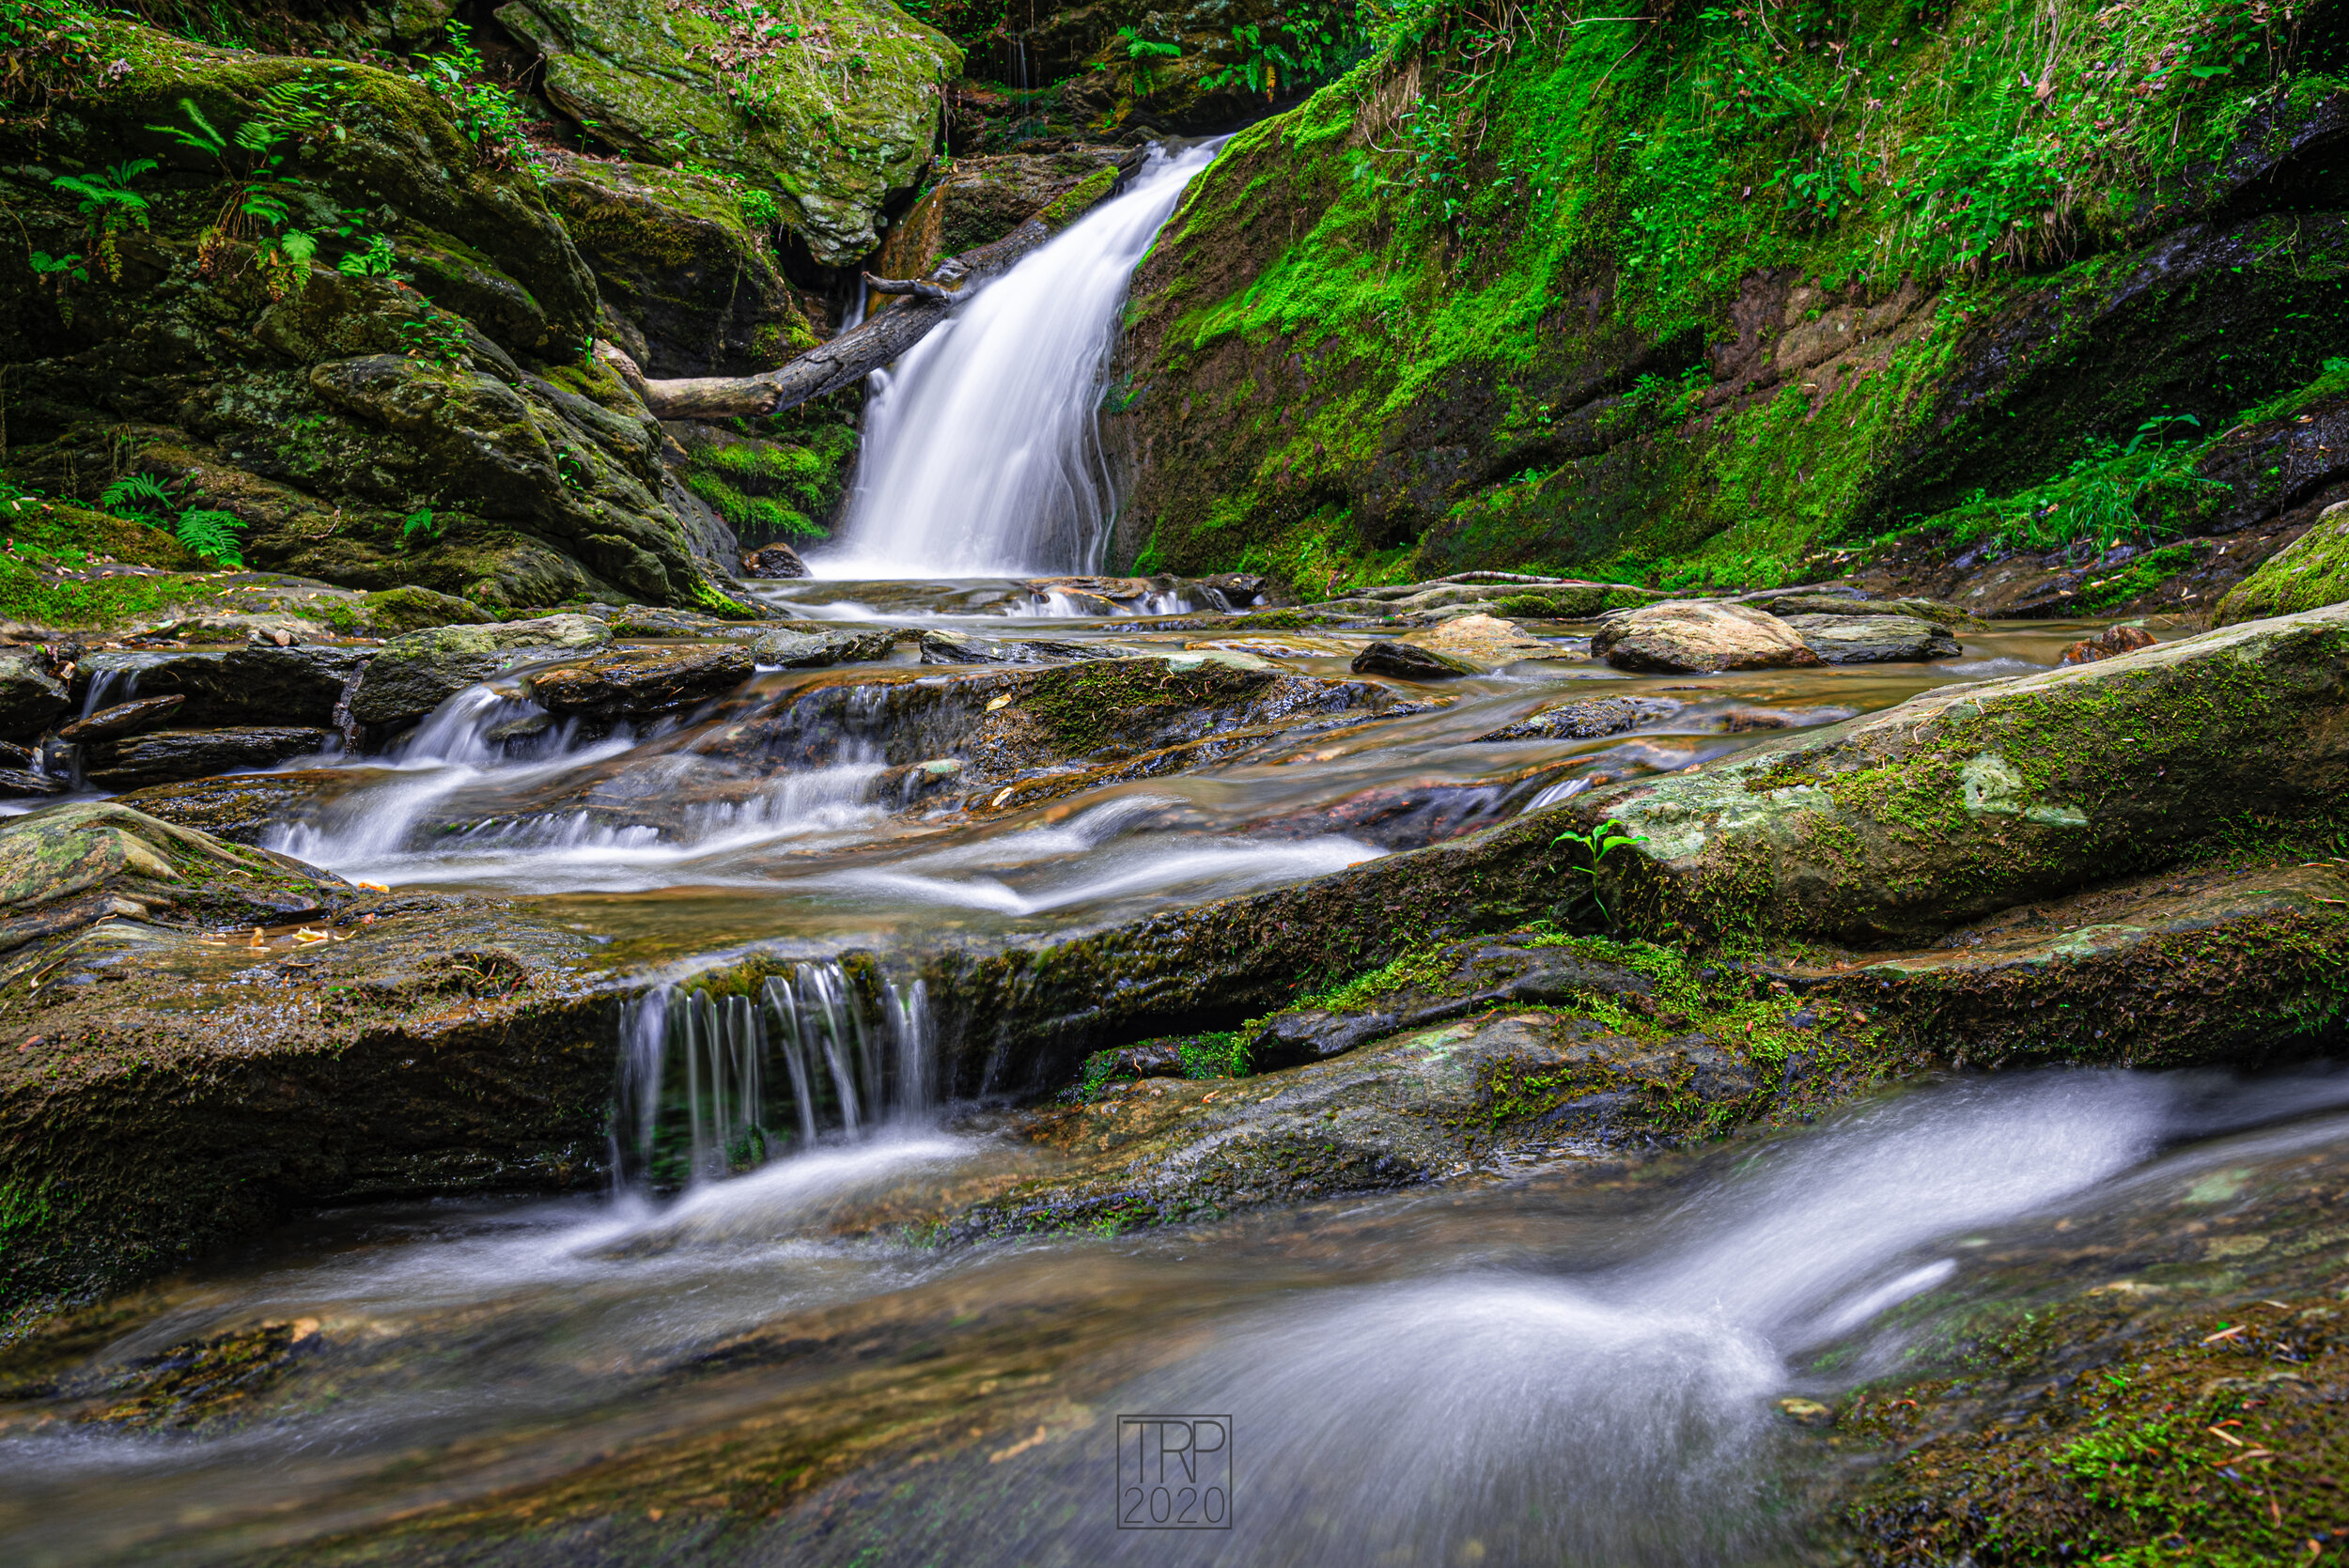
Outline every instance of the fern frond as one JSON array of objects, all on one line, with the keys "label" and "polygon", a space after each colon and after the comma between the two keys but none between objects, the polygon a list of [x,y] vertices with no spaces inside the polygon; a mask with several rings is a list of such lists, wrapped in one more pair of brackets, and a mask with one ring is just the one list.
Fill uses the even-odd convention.
[{"label": "fern frond", "polygon": [[178,541],[192,551],[231,568],[243,566],[240,541],[235,536],[246,527],[244,520],[225,510],[193,508],[182,513],[174,530]]}]

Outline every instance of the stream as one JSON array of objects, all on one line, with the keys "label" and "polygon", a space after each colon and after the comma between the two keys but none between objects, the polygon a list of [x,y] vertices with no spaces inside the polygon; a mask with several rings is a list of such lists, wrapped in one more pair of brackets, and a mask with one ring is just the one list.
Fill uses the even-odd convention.
[{"label": "stream", "polygon": [[[879,661],[759,674],[705,708],[632,730],[532,730],[516,673],[455,696],[386,755],[294,763],[305,782],[264,842],[356,880],[503,894],[592,939],[608,965],[653,983],[627,1021],[606,1192],[561,1200],[466,1198],[324,1212],[115,1303],[45,1369],[59,1397],[0,1408],[0,1561],[26,1568],[112,1562],[410,1561],[769,1563],[1695,1564],[1812,1560],[1827,1502],[1864,1464],[1782,1419],[1773,1403],[1938,1363],[1981,1322],[2173,1257],[2177,1207],[2222,1167],[2240,1201],[2349,1172],[2349,1079],[2315,1071],[2260,1079],[2092,1071],[1946,1079],[1874,1097],[1797,1130],[1630,1165],[1559,1157],[1427,1188],[1134,1234],[1076,1230],[970,1248],[891,1221],[945,1192],[1056,1157],[1007,1133],[1002,1109],[951,1101],[935,1074],[941,1043],[908,957],[1071,933],[1318,876],[1488,827],[1599,783],[1697,767],[1779,735],[1891,706],[1929,688],[2045,670],[2096,622],[2029,621],[1968,632],[1953,660],[1719,675],[1630,675],[1589,656],[1590,624],[1527,622],[1547,655],[1437,684],[1351,674],[1369,631],[1231,633],[1176,595],[1096,616],[1031,574],[1096,567],[1105,515],[1091,416],[1125,278],[1211,148],[1162,160],[909,356],[874,400],[865,462],[842,541],[811,580],[755,585],[777,617],[1016,638],[1353,683],[1347,700],[1179,772],[1078,784],[1035,805],[936,806],[919,789],[942,714],[1001,669],[920,663],[908,642]],[[192,1423],[112,1404],[166,1352],[266,1347]],[[1655,700],[1654,722],[1587,740],[1486,738],[1544,707],[1596,696]],[[692,972],[749,952],[801,961],[750,1001],[693,998]],[[883,959],[879,1010],[851,995],[832,959],[854,947]],[[1185,1484],[1166,1486],[1168,1432],[1129,1417],[1183,1418]],[[1008,354],[1034,372],[990,402]],[[759,726],[790,741],[747,753],[734,740]],[[1214,1529],[1137,1530],[1192,1510]],[[1128,1493],[1120,1454],[1158,1468]]]}]

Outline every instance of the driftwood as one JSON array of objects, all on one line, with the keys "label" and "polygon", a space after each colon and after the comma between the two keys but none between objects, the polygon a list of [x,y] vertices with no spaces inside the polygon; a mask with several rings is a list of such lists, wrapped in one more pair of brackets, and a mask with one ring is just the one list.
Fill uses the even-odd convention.
[{"label": "driftwood", "polygon": [[[1003,237],[942,261],[927,279],[895,280],[864,276],[868,293],[897,298],[856,327],[773,370],[753,376],[646,380],[639,390],[651,413],[662,419],[708,419],[771,413],[840,390],[896,360],[947,318],[957,302],[1010,269],[1115,190],[1114,180],[1088,181],[1046,207]],[[1123,161],[1116,168],[1119,179],[1130,169]],[[1129,161],[1139,164],[1140,148]]]}]

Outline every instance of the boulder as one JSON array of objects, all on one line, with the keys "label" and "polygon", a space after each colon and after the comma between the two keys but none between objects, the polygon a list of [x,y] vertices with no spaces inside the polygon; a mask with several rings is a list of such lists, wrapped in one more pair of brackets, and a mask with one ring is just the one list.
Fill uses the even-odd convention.
[{"label": "boulder", "polygon": [[1572,657],[1563,648],[1528,636],[1512,622],[1479,613],[1449,620],[1435,629],[1407,634],[1402,642],[1450,658],[1490,668],[1521,660]]},{"label": "boulder", "polygon": [[82,660],[74,683],[77,696],[96,692],[99,701],[180,695],[187,701],[173,716],[183,724],[199,725],[261,722],[320,725],[331,723],[345,686],[375,657],[373,649],[347,646],[256,644],[224,650],[110,651],[92,654]]},{"label": "boulder", "polygon": [[1648,697],[1607,697],[1571,703],[1540,711],[1475,738],[1479,742],[1592,738],[1621,733],[1664,719],[1679,711],[1683,705],[1671,699]]},{"label": "boulder", "polygon": [[1956,638],[1931,621],[1904,615],[1857,615],[1803,613],[1781,617],[1810,649],[1828,663],[1919,662],[1955,657],[1962,647]]},{"label": "boulder", "polygon": [[879,660],[887,658],[899,637],[895,630],[802,632],[782,630],[764,633],[751,644],[751,655],[759,666],[772,668],[802,668]]},{"label": "boulder", "polygon": [[369,664],[348,706],[352,719],[364,724],[391,724],[420,719],[467,687],[519,665],[568,651],[602,646],[612,635],[602,622],[582,614],[563,614],[502,624],[444,627],[405,635],[385,644]]},{"label": "boulder", "polygon": [[921,633],[921,662],[927,664],[1026,664],[1120,659],[1131,656],[1124,650],[1093,642],[1050,638],[995,639],[974,633],[930,630]]},{"label": "boulder", "polygon": [[[599,1186],[619,1001],[594,969],[592,942],[499,900],[367,893],[262,851],[221,844],[113,805],[58,807],[0,826],[0,878],[52,887],[84,877],[100,924],[16,949],[10,967],[39,977],[30,996],[21,980],[0,1001],[0,1171],[8,1173],[11,1223],[0,1259],[0,1314],[62,1296],[91,1296],[188,1263],[207,1249],[278,1222],[295,1209],[384,1196]],[[226,942],[112,915],[134,902],[161,920],[173,897],[206,925],[237,932]],[[28,869],[11,841],[29,834],[41,844]],[[64,829],[68,813],[116,813]]]},{"label": "boulder", "polygon": [[115,916],[228,927],[272,924],[350,902],[356,891],[331,874],[271,851],[227,845],[200,832],[169,824],[113,801],[61,804],[0,822],[0,954]]},{"label": "boulder", "polygon": [[754,673],[751,651],[736,644],[641,647],[616,650],[538,673],[530,677],[530,697],[554,714],[601,718],[641,718],[682,708],[732,691]]},{"label": "boulder", "polygon": [[1592,653],[1618,668],[1647,673],[1714,672],[1812,666],[1825,662],[1794,629],[1775,616],[1745,605],[1723,601],[1679,600],[1649,605],[1609,617],[1593,638]]},{"label": "boulder", "polygon": [[1355,674],[1382,675],[1418,681],[1443,679],[1483,673],[1477,663],[1408,642],[1380,640],[1364,646],[1352,660],[1350,667]]},{"label": "boulder", "polygon": [[335,737],[329,729],[304,726],[248,726],[195,730],[163,730],[117,740],[101,740],[86,747],[83,760],[84,777],[97,788],[120,791],[156,784],[241,770],[266,768],[295,757],[325,752]]},{"label": "boulder", "polygon": [[78,744],[129,735],[143,730],[159,727],[186,705],[187,697],[179,692],[115,705],[61,727],[57,737],[68,743]]},{"label": "boulder", "polygon": [[2062,655],[2061,662],[2066,664],[2092,662],[2156,644],[2157,640],[2141,626],[2124,624],[2111,627],[2092,637],[2081,640],[2069,646]]},{"label": "boulder", "polygon": [[1915,597],[1888,600],[1849,598],[1830,593],[1802,593],[1753,599],[1754,606],[1783,618],[1800,614],[1871,617],[1875,616],[1904,616],[1928,621],[1946,629],[1959,629],[1979,624],[1977,617],[1962,607],[1941,599]]},{"label": "boulder", "polygon": [[33,770],[12,768],[0,768],[0,798],[10,799],[44,798],[67,793],[71,786],[65,782]]},{"label": "boulder", "polygon": [[2007,680],[1937,688],[1886,711],[1771,740],[1700,769],[1605,787],[1572,800],[1557,815],[1588,826],[1613,819],[1642,841],[1606,859],[1607,905],[1640,930],[1809,934],[1875,946],[1930,935],[1983,913],[2165,862],[2246,816],[2290,818],[2332,811],[2349,785],[2349,605],[2239,625],[2101,660]]},{"label": "boulder", "polygon": [[877,258],[867,266],[878,275],[894,278],[926,277],[941,260],[1003,238],[1042,209],[1100,169],[1117,163],[1128,150],[1114,145],[1077,145],[1048,153],[1015,152],[985,157],[956,157],[937,181],[888,232]]},{"label": "boulder", "polygon": [[47,661],[39,653],[21,650],[0,650],[0,738],[30,739],[41,734],[70,705],[67,687],[49,673]]},{"label": "boulder", "polygon": [[801,579],[810,575],[806,566],[792,546],[783,541],[773,541],[747,551],[741,557],[741,572],[747,578],[765,580]]},{"label": "boulder", "polygon": [[819,82],[805,73],[806,40],[761,34],[686,8],[651,12],[632,0],[511,0],[494,12],[507,31],[543,52],[543,90],[563,112],[594,125],[596,136],[647,162],[669,162],[689,143],[695,161],[770,193],[786,225],[801,234],[817,261],[831,267],[854,263],[879,242],[876,220],[890,194],[913,186],[936,142],[941,101],[937,83],[960,74],[961,52],[942,35],[882,0],[817,0],[794,13],[800,26],[856,54],[863,69],[829,72]]},{"label": "boulder", "polygon": [[2214,625],[2224,627],[2247,620],[2315,609],[2349,600],[2349,501],[2329,505],[2298,538],[2257,567],[2222,598],[2214,614]]}]

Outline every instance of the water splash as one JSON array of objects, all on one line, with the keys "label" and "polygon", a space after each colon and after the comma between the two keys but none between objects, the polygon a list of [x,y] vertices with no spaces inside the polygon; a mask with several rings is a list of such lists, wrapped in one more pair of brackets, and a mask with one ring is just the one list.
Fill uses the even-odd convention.
[{"label": "water splash", "polygon": [[[854,1138],[918,1124],[937,1104],[936,1034],[925,984],[880,980],[870,993],[837,961],[817,961],[768,979],[755,999],[658,985],[632,1004],[624,1017],[612,1138],[616,1184],[624,1189],[646,1181],[697,1185],[762,1166],[783,1153],[809,1149],[832,1137]],[[796,1139],[774,1129],[794,1126]]]},{"label": "water splash", "polygon": [[838,546],[807,556],[819,577],[877,579],[924,573],[961,576],[1091,571],[1104,541],[1108,488],[1099,455],[1096,419],[1118,315],[1133,272],[1190,180],[1212,162],[1213,148],[1201,147],[1170,159],[1153,154],[1123,196],[1108,202],[995,282],[908,353],[892,373],[876,376],[856,485]]}]

